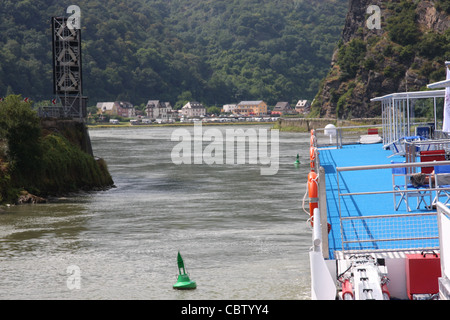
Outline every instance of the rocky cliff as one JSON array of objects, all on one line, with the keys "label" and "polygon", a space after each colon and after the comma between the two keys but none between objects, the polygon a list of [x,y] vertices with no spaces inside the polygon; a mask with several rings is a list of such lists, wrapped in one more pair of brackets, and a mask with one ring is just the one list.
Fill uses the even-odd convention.
[{"label": "rocky cliff", "polygon": [[93,152],[91,143],[88,131],[86,125],[82,122],[73,120],[63,119],[45,118],[41,120],[41,125],[45,135],[52,133],[58,133],[65,137],[69,142],[78,147],[83,151],[89,155],[93,156]]},{"label": "rocky cliff", "polygon": [[[316,116],[342,119],[379,116],[378,106],[369,103],[371,98],[393,92],[423,90],[428,83],[445,79],[444,61],[450,59],[450,6],[447,1],[406,1],[350,0],[348,12],[338,48],[334,52],[329,73],[322,83],[312,107],[312,115]],[[376,11],[368,10],[372,4],[380,8],[378,17]],[[379,18],[380,25],[373,24]],[[372,24],[367,24],[368,19]]]},{"label": "rocky cliff", "polygon": [[[45,202],[47,197],[63,195],[75,192],[86,191],[105,190],[114,186],[114,182],[109,172],[105,161],[93,156],[89,134],[84,123],[72,120],[56,119],[38,119],[33,112],[32,117],[24,119],[20,118],[16,123],[22,124],[16,131],[16,126],[12,125],[5,130],[9,131],[0,136],[0,204],[7,203],[34,203]],[[22,148],[12,148],[12,142],[20,141]],[[26,126],[34,118],[36,131],[32,130],[32,126]],[[28,106],[16,105],[18,111],[21,106],[31,112]],[[23,135],[24,131],[34,131],[29,135]],[[9,123],[13,123],[14,119],[10,119]],[[5,101],[11,101],[8,96]]]}]

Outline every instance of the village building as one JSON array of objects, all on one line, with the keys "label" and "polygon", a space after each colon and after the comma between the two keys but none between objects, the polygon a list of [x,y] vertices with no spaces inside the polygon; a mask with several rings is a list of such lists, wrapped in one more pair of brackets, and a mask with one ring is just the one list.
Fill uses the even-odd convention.
[{"label": "village building", "polygon": [[233,111],[233,115],[234,114],[245,116],[259,116],[266,115],[268,109],[267,105],[264,101],[260,100],[258,101],[241,101],[236,107]]},{"label": "village building", "polygon": [[222,112],[225,113],[232,113],[234,109],[235,109],[237,105],[235,104],[225,104],[227,105],[223,105]]},{"label": "village building", "polygon": [[310,111],[311,105],[309,101],[307,100],[299,100],[296,105],[295,107],[295,111],[299,114],[308,114]]},{"label": "village building", "polygon": [[278,102],[274,108],[271,113],[273,115],[278,115],[280,116],[289,114],[293,114],[295,111],[290,105],[288,102]]},{"label": "village building", "polygon": [[162,102],[158,100],[148,100],[145,111],[146,111],[147,117],[152,120],[161,119],[159,120],[165,121],[172,120],[173,116],[173,111],[170,102]]},{"label": "village building", "polygon": [[196,117],[202,117],[206,115],[206,109],[201,103],[197,102],[188,102],[183,106],[181,110],[181,114],[185,117],[191,118]]},{"label": "village building", "polygon": [[114,102],[98,102],[96,106],[97,106],[97,113],[102,115],[117,116],[128,118],[134,117],[136,116],[136,112],[135,108],[133,104],[129,102],[120,101],[116,101]]}]

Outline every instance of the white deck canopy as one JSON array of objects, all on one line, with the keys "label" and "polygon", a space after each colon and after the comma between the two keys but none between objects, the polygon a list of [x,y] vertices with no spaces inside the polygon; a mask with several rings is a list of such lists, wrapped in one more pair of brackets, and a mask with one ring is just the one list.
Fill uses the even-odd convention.
[{"label": "white deck canopy", "polygon": [[[447,79],[445,80],[433,83],[432,83],[426,86],[430,89],[434,89],[445,88],[450,87],[450,78],[447,76]],[[446,61],[445,64],[447,70],[447,74],[448,74],[448,69],[450,65],[450,61]]]},{"label": "white deck canopy", "polygon": [[434,128],[437,128],[436,107],[436,98],[445,98],[445,90],[431,90],[427,91],[403,92],[398,93],[394,93],[371,99],[372,102],[381,102],[382,110],[383,141],[384,147],[389,147],[403,138],[411,136],[411,131],[412,119],[414,104],[410,101],[418,99],[433,99],[434,113]]},{"label": "white deck canopy", "polygon": [[426,86],[430,89],[434,89],[450,87],[450,78],[449,80],[445,80],[437,82],[428,85]]}]

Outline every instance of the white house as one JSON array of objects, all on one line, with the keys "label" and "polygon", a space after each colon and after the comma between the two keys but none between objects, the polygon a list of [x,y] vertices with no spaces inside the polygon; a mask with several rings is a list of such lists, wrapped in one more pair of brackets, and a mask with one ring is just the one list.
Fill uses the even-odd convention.
[{"label": "white house", "polygon": [[190,117],[201,117],[206,115],[206,109],[201,103],[197,102],[188,102],[187,104],[182,107],[181,111],[182,115],[189,118]]},{"label": "white house", "polygon": [[311,105],[309,101],[308,103],[308,100],[299,100],[296,105],[295,110],[297,113],[302,114],[306,114],[310,112]]},{"label": "white house", "polygon": [[137,116],[136,115],[135,111],[135,107],[129,102],[120,101],[117,101],[113,102],[98,102],[97,105],[97,113],[102,114],[106,114],[112,116],[119,116],[128,118]]},{"label": "white house", "polygon": [[150,100],[147,102],[146,109],[146,113],[148,118],[153,120],[160,119],[164,121],[172,119],[172,107],[170,103],[168,102],[162,102],[158,100]]},{"label": "white house", "polygon": [[237,105],[235,104],[225,104],[227,105],[223,105],[222,111],[225,113],[231,113],[235,110]]}]

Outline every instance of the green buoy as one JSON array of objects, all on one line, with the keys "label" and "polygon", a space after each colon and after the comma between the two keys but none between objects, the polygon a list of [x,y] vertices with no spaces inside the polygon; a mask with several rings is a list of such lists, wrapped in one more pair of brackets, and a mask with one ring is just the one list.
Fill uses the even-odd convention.
[{"label": "green buoy", "polygon": [[294,163],[296,166],[300,164],[299,158],[299,154],[297,154],[297,157],[295,162]]},{"label": "green buoy", "polygon": [[180,254],[180,252],[178,252],[177,261],[179,272],[177,283],[173,285],[174,290],[175,289],[184,290],[195,289],[196,287],[196,282],[191,280],[190,279],[188,275],[186,273],[184,263],[182,258]]}]

